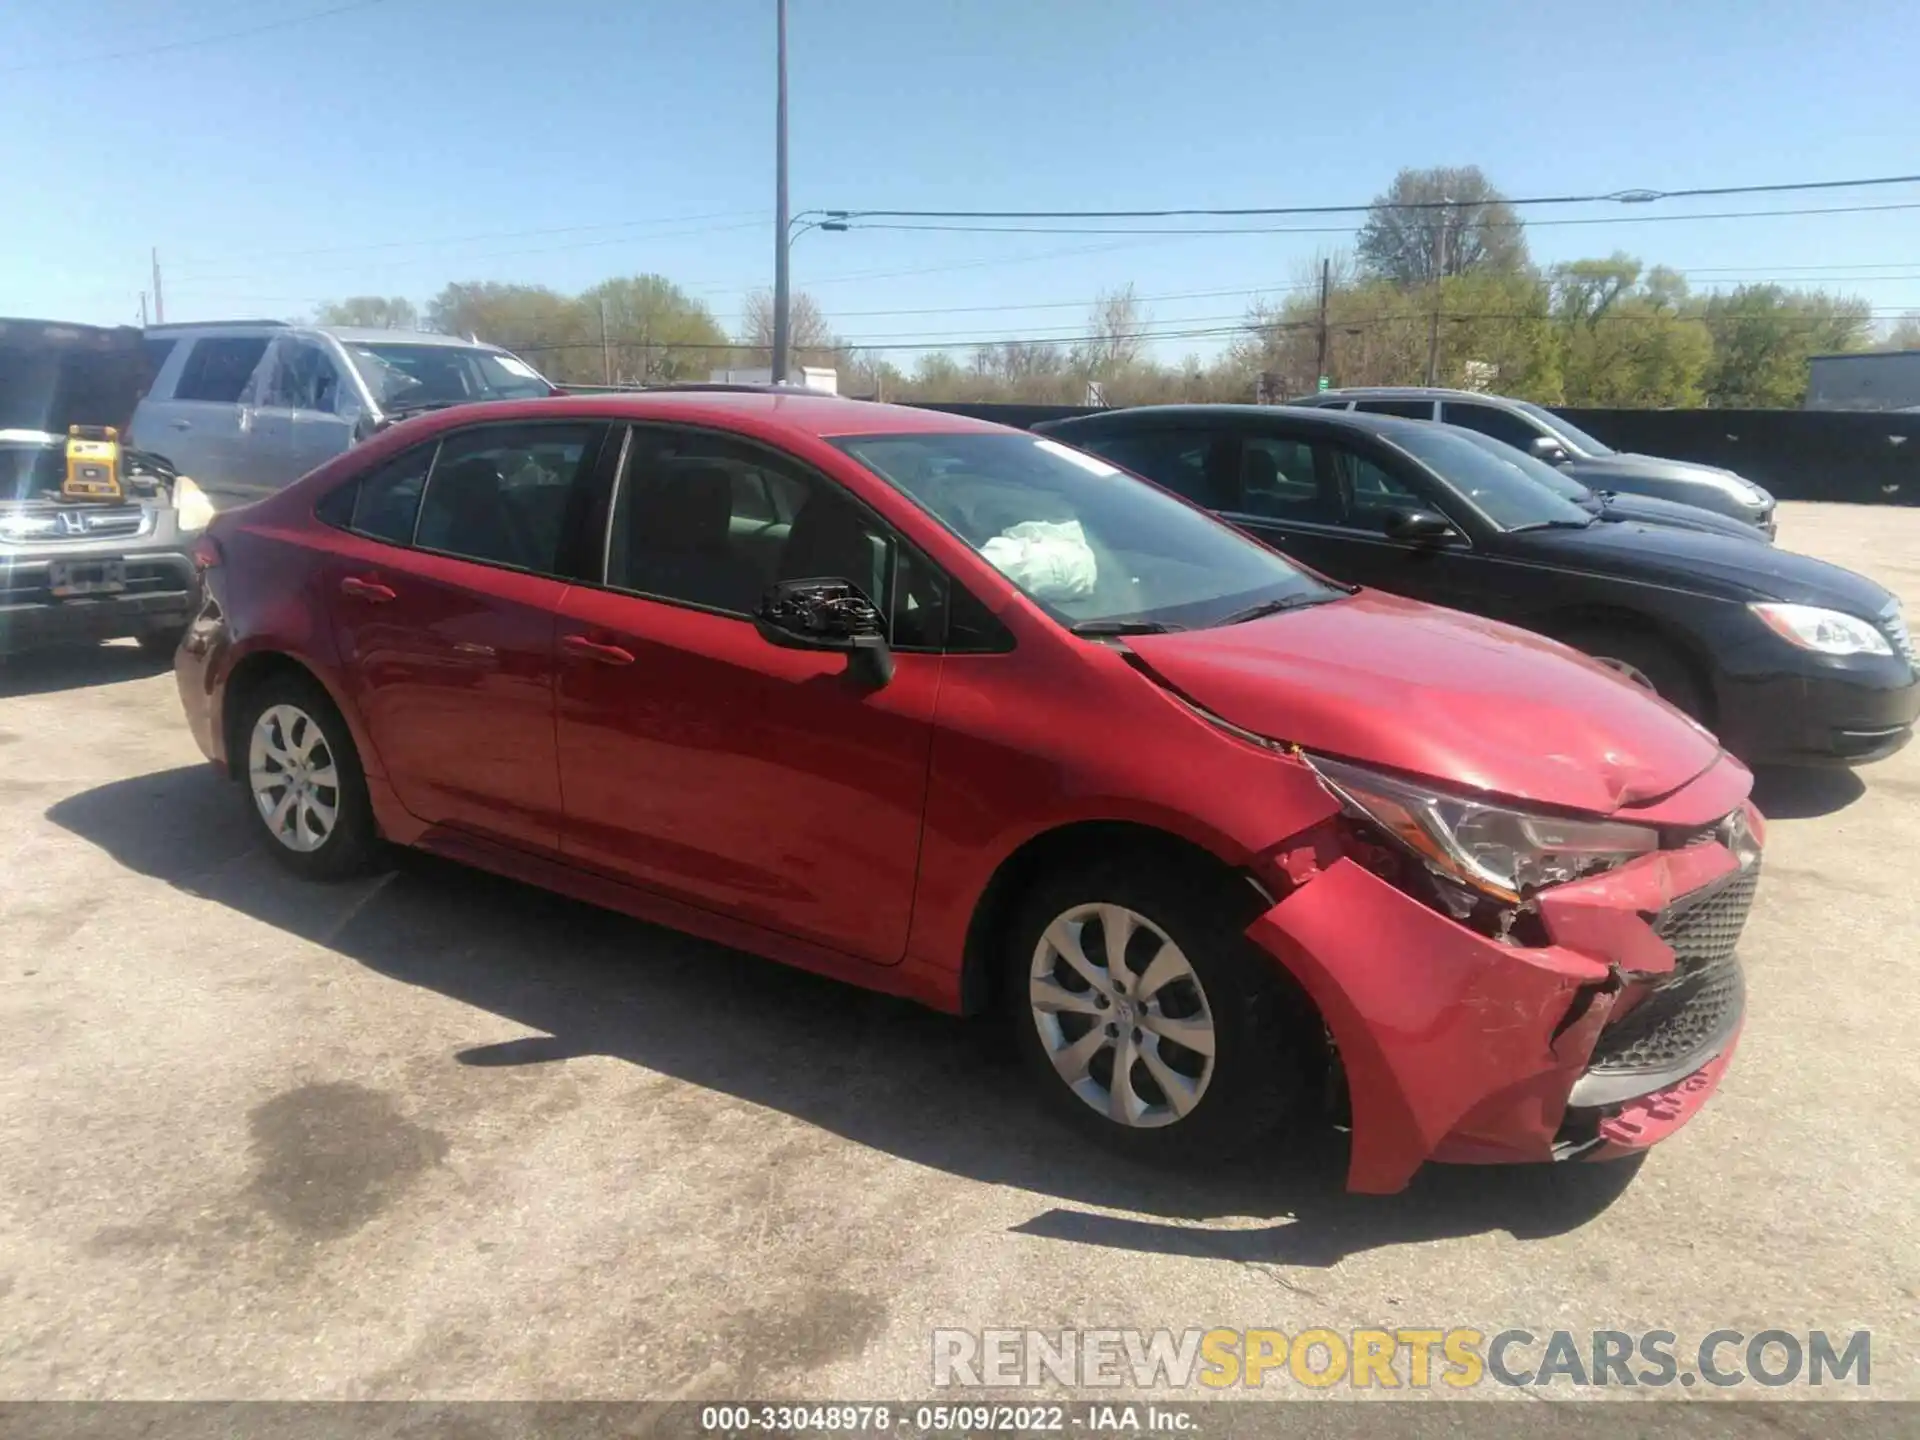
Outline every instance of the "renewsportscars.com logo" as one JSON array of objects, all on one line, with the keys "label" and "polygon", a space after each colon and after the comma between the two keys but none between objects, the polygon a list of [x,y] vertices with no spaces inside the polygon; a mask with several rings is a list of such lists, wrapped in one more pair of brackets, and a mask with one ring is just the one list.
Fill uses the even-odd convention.
[{"label": "renewsportscars.com logo", "polygon": [[932,1337],[933,1383],[937,1388],[1108,1387],[1221,1390],[1291,1384],[1322,1389],[1342,1384],[1355,1389],[1470,1389],[1490,1382],[1506,1386],[1727,1387],[1850,1384],[1871,1385],[1871,1331],[1850,1331],[1838,1340],[1827,1332],[1715,1330],[1688,1344],[1672,1332],[1498,1330],[1397,1328],[1342,1331],[1313,1327],[1291,1335],[1275,1329],[1141,1330],[1103,1329],[1043,1331],[1031,1329],[935,1330]]}]

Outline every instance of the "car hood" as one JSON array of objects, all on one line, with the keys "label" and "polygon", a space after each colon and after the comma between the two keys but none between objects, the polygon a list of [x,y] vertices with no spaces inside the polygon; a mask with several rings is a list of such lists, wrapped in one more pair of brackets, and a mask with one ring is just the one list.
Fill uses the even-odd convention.
[{"label": "car hood", "polygon": [[[1748,488],[1752,483],[1731,470],[1716,466],[1625,452],[1616,452],[1606,456],[1573,458],[1562,468],[1591,488],[1606,489],[1605,479],[1611,475],[1626,479],[1637,477],[1709,484],[1745,502],[1749,500]],[[1753,486],[1765,494],[1764,487]]]},{"label": "car hood", "polygon": [[1721,535],[1763,544],[1773,543],[1763,530],[1737,518],[1683,503],[1623,492],[1609,492],[1599,517],[1610,522],[1635,522]]},{"label": "car hood", "polygon": [[1151,673],[1183,696],[1241,729],[1306,749],[1537,803],[1602,815],[1673,792],[1709,768],[1721,754],[1716,741],[1694,722],[1608,669],[1554,642],[1500,623],[1369,590],[1350,597],[1249,622],[1190,632],[1132,637],[1126,642]]},{"label": "car hood", "polygon": [[1502,552],[1517,559],[1633,580],[1732,601],[1771,600],[1825,606],[1870,619],[1880,614],[1892,596],[1875,581],[1835,565],[1745,537],[1658,525],[1625,522],[1597,523],[1584,528],[1508,532]]}]

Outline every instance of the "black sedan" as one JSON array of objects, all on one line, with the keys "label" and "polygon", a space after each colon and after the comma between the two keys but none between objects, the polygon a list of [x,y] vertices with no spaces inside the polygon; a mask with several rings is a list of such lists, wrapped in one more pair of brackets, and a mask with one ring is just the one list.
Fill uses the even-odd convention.
[{"label": "black sedan", "polygon": [[1514,463],[1448,425],[1296,407],[1166,406],[1111,411],[1037,425],[1035,430],[1095,453],[1207,506],[1276,547],[1336,578],[1492,617],[1552,636],[1614,666],[1715,730],[1728,749],[1750,762],[1869,761],[1892,753],[1909,739],[1920,704],[1915,652],[1898,600],[1875,582],[1836,566],[1743,539],[1663,526],[1605,522],[1549,490]]}]

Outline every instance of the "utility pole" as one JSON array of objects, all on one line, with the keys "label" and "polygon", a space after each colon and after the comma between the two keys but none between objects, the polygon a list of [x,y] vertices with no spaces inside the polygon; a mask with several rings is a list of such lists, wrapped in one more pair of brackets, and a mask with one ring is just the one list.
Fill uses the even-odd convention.
[{"label": "utility pole", "polygon": [[771,379],[777,384],[785,381],[789,367],[790,319],[789,310],[789,237],[786,0],[776,0],[777,16],[776,201],[775,231],[776,241]]},{"label": "utility pole", "polygon": [[1430,323],[1429,343],[1425,384],[1430,388],[1437,384],[1438,343],[1441,314],[1442,292],[1446,266],[1446,244],[1451,214],[1451,209],[1441,211],[1441,222],[1435,245],[1435,268],[1433,305]]},{"label": "utility pole", "polygon": [[606,304],[604,297],[599,300],[599,312],[603,358],[603,382],[609,386],[613,384]]},{"label": "utility pole", "polygon": [[1330,282],[1330,258],[1323,257],[1321,272],[1318,317],[1318,342],[1317,346],[1316,383],[1318,389],[1326,389],[1330,382],[1328,371],[1329,347],[1328,314]]},{"label": "utility pole", "polygon": [[147,327],[148,321],[147,292],[143,290],[140,294],[140,322],[143,329]]},{"label": "utility pole", "polygon": [[164,306],[161,279],[161,270],[156,247],[151,252],[153,301],[154,305],[154,320],[156,324],[164,324]]}]

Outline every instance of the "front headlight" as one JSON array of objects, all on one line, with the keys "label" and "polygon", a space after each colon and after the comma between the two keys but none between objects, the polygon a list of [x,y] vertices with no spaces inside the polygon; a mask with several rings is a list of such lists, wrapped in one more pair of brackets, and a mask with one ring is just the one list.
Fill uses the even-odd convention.
[{"label": "front headlight", "polygon": [[215,507],[202,489],[187,476],[179,476],[173,481],[172,496],[179,529],[185,533],[204,529],[215,515]]},{"label": "front headlight", "polygon": [[1749,609],[1785,640],[1800,648],[1831,656],[1843,656],[1859,654],[1889,656],[1893,654],[1891,642],[1872,622],[1839,611],[1806,605],[1783,603],[1755,603]]},{"label": "front headlight", "polygon": [[1532,891],[1612,868],[1659,847],[1659,835],[1650,828],[1618,822],[1561,818],[1478,801],[1339,761],[1311,755],[1305,758],[1331,792],[1357,815],[1370,820],[1440,875],[1496,899],[1516,903]]}]

